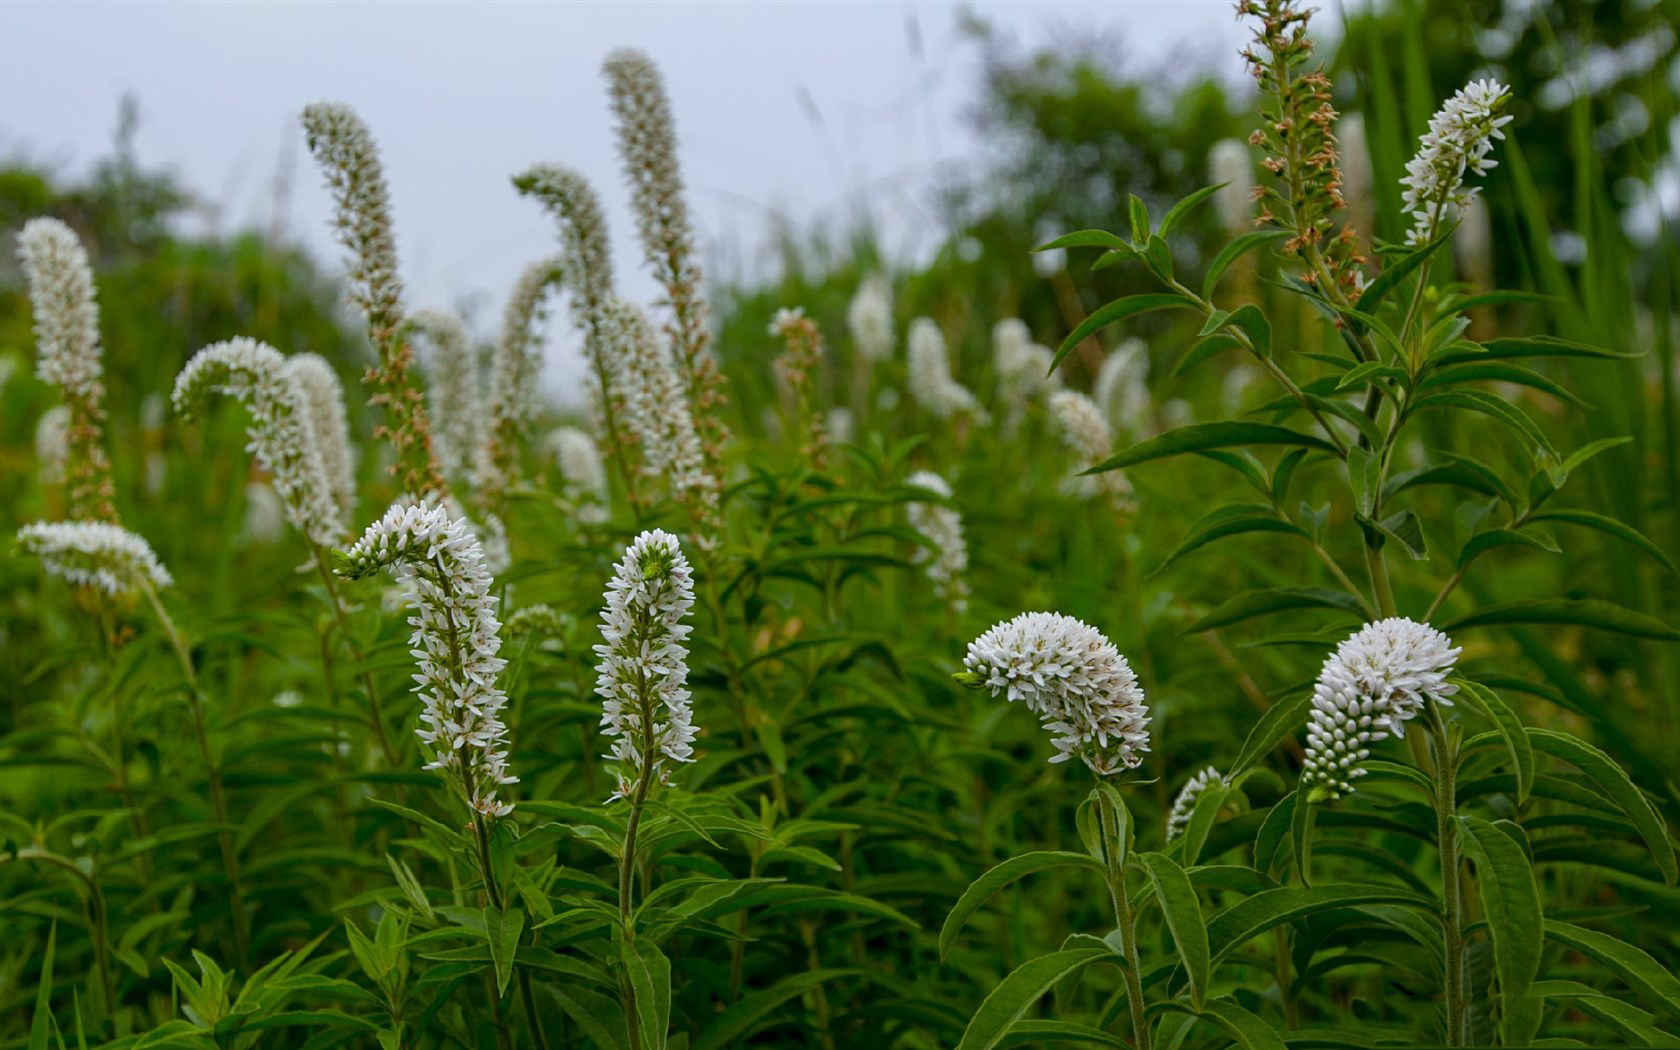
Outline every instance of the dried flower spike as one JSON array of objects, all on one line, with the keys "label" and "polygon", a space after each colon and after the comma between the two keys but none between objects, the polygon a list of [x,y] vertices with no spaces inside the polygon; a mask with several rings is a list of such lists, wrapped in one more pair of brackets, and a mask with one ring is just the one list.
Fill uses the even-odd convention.
[{"label": "dried flower spike", "polygon": [[119,597],[147,586],[159,589],[172,585],[172,578],[143,538],[119,526],[105,522],[80,521],[76,522],[34,522],[20,529],[16,537],[23,549],[39,558],[47,571],[75,585],[95,588],[112,597]]},{"label": "dried flower spike", "polygon": [[335,556],[335,573],[355,580],[388,568],[399,582],[412,609],[410,646],[418,669],[414,677],[423,705],[417,736],[433,755],[425,768],[442,771],[472,810],[487,817],[505,816],[514,806],[498,798],[498,789],[518,781],[506,769],[507,729],[500,716],[507,699],[496,680],[506,663],[499,655],[500,629],[483,552],[463,518],[451,516],[442,505],[402,501],[389,508],[348,550]]},{"label": "dried flower spike", "polygon": [[782,388],[791,430],[802,433],[800,453],[815,469],[823,469],[827,444],[823,417],[817,410],[813,375],[822,365],[824,354],[824,342],[817,324],[805,315],[801,307],[778,309],[769,328],[770,335],[785,342],[785,352],[777,357],[773,367]]},{"label": "dried flower spike", "polygon": [[67,500],[69,516],[79,520],[117,521],[109,458],[104,446],[103,368],[93,276],[85,250],[76,234],[65,223],[53,218],[35,218],[26,223],[18,236],[18,254],[28,285],[38,352],[37,375],[61,388],[69,414],[65,428]]},{"label": "dried flower spike", "polygon": [[964,662],[968,670],[958,676],[965,683],[988,689],[995,697],[1022,702],[1039,717],[1057,751],[1051,762],[1064,762],[1077,756],[1096,774],[1104,776],[1138,766],[1149,747],[1148,729],[1149,713],[1141,687],[1127,661],[1098,630],[1076,619],[1058,613],[1028,612],[992,627],[969,645]]},{"label": "dried flower spike", "polygon": [[1316,684],[1307,731],[1308,746],[1301,779],[1312,801],[1338,798],[1354,789],[1351,782],[1366,773],[1361,764],[1369,755],[1369,745],[1390,736],[1404,735],[1404,723],[1416,716],[1428,700],[1447,705],[1457,688],[1446,681],[1460,651],[1445,634],[1427,625],[1399,617],[1369,623],[1341,643],[1325,661]]},{"label": "dried flower spike", "polygon": [[608,757],[616,762],[617,790],[613,797],[642,801],[637,793],[649,790],[655,782],[669,784],[669,763],[692,762],[692,742],[696,733],[692,720],[685,639],[693,628],[681,622],[694,604],[692,573],[677,538],[659,529],[640,533],[626,549],[607,586],[601,622],[602,643],[593,646],[598,659],[596,691],[603,698],[602,732],[614,741]]}]

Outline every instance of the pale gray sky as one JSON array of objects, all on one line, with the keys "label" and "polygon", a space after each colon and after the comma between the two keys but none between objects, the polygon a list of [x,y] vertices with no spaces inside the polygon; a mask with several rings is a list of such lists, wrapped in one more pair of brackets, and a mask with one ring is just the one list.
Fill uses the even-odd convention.
[{"label": "pale gray sky", "polygon": [[[607,206],[621,280],[632,292],[649,296],[652,284],[641,275],[598,67],[608,51],[623,44],[643,48],[662,66],[671,93],[696,223],[709,256],[731,267],[762,268],[768,216],[779,211],[800,225],[843,222],[862,207],[879,217],[889,251],[909,257],[926,248],[935,233],[922,206],[939,173],[972,161],[980,148],[964,117],[977,85],[976,50],[959,40],[956,2],[470,3],[17,3],[0,0],[5,39],[0,78],[0,155],[21,154],[76,170],[108,148],[119,96],[132,90],[142,105],[137,151],[145,164],[167,166],[223,209],[223,227],[271,224],[276,171],[294,174],[281,224],[325,260],[339,258],[328,231],[329,203],[301,143],[295,116],[314,99],[341,99],[358,109],[381,144],[392,189],[401,263],[412,307],[453,305],[477,297],[480,328],[493,324],[506,290],[526,261],[554,250],[553,228],[535,205],[514,194],[508,176],[538,161],[564,162],[592,177]],[[1173,53],[1235,59],[1243,35],[1228,0],[976,0],[966,6],[1029,45],[1096,30],[1117,34],[1142,66],[1161,67]]]}]

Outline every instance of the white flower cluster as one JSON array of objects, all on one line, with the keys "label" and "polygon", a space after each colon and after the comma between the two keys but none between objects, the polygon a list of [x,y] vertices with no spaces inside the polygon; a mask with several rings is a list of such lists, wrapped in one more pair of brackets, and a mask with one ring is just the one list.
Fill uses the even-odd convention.
[{"label": "white flower cluster", "polygon": [[[965,575],[969,561],[960,512],[951,507],[940,503],[912,502],[906,505],[910,526],[929,540],[929,546],[918,549],[912,560],[925,566],[925,571],[939,597],[954,611],[960,613],[966,610],[968,591]],[[906,485],[932,491],[945,500],[951,499],[952,491],[948,483],[938,474],[926,470],[913,473],[906,480]]]},{"label": "white flower cluster", "polygon": [[444,770],[476,812],[488,816],[503,816],[514,807],[498,798],[497,789],[519,780],[506,771],[507,729],[500,716],[507,699],[496,680],[506,663],[499,655],[500,631],[483,551],[463,518],[452,517],[442,505],[400,501],[366,529],[360,539],[336,559],[335,572],[356,579],[388,568],[404,588],[405,598],[414,610],[410,646],[418,668],[414,680],[423,705],[417,736],[434,754],[426,768]]},{"label": "white flower cluster", "polygon": [[544,302],[551,289],[563,280],[564,272],[561,259],[552,256],[529,264],[521,274],[504,309],[501,330],[491,359],[484,436],[475,464],[479,489],[497,494],[509,484],[516,461],[518,438],[533,414],[533,388],[541,362],[536,352],[536,329],[545,318]]},{"label": "white flower cluster", "polygon": [[76,585],[92,587],[114,597],[132,592],[144,583],[158,589],[170,586],[173,580],[144,538],[119,526],[103,522],[79,521],[75,522],[34,522],[20,529],[16,537],[23,549],[39,558],[48,572]]},{"label": "white flower cluster", "polygon": [[334,225],[340,242],[347,251],[353,298],[366,316],[376,344],[385,355],[385,343],[400,326],[402,287],[398,272],[388,189],[376,143],[358,114],[342,103],[322,102],[307,106],[301,115],[308,147],[321,166],[335,203]]},{"label": "white flower cluster", "polygon": [[1369,744],[1404,733],[1404,723],[1416,715],[1429,700],[1448,705],[1457,688],[1446,681],[1460,651],[1445,634],[1427,625],[1397,617],[1369,623],[1341,643],[1325,661],[1316,684],[1307,731],[1307,751],[1301,780],[1313,799],[1336,798],[1352,790],[1352,781],[1365,774],[1361,764],[1369,755]]},{"label": "white flower cluster", "polygon": [[323,464],[307,399],[280,352],[256,340],[241,337],[204,347],[191,358],[178,375],[171,397],[176,412],[189,418],[197,404],[211,391],[229,394],[246,404],[252,418],[247,430],[250,450],[271,474],[289,520],[314,543],[327,548],[338,542],[347,526]]},{"label": "white flower cluster", "polygon": [[1029,328],[1019,318],[1005,318],[993,326],[993,360],[998,379],[999,401],[1007,408],[1006,427],[1012,431],[1017,427],[1031,399],[1041,392],[1058,388],[1061,384],[1060,374],[1049,372],[1053,354],[1048,348],[1034,343]]},{"label": "white flower cluster", "polygon": [[941,420],[964,413],[983,425],[990,417],[972,392],[953,378],[950,370],[945,340],[937,325],[930,318],[922,317],[911,321],[908,337],[908,367],[910,392],[919,405]]},{"label": "white flower cluster", "polygon": [[1147,348],[1140,339],[1126,339],[1104,358],[1093,387],[1093,399],[1111,426],[1135,438],[1148,435],[1153,429],[1150,420],[1152,400],[1148,385],[1150,365]]},{"label": "white flower cluster", "polygon": [[603,642],[593,647],[598,659],[596,690],[603,700],[602,731],[614,740],[609,757],[618,762],[616,798],[630,797],[649,776],[669,784],[668,763],[692,762],[692,744],[696,731],[692,721],[685,640],[693,628],[681,622],[694,604],[692,571],[676,537],[657,529],[640,533],[626,549],[605,591],[601,627]]},{"label": "white flower cluster", "polygon": [[992,627],[969,645],[964,662],[972,682],[1011,702],[1021,701],[1039,717],[1057,751],[1051,762],[1064,762],[1077,756],[1099,776],[1138,766],[1149,747],[1149,714],[1142,688],[1126,660],[1098,630],[1074,618],[1051,612],[1028,612]]},{"label": "white flower cluster", "polygon": [[643,453],[643,470],[649,475],[667,477],[678,499],[694,498],[708,506],[715,505],[719,485],[707,469],[696,427],[672,354],[640,309],[625,300],[613,299],[605,312],[607,332],[612,342],[617,369],[614,378],[626,401],[626,422]]},{"label": "white flower cluster", "polygon": [[550,433],[547,443],[556,461],[565,484],[571,490],[578,505],[578,519],[588,524],[598,524],[607,520],[609,507],[608,479],[604,463],[595,443],[586,432],[576,427],[562,426]]},{"label": "white flower cluster", "polygon": [[325,359],[313,353],[298,353],[286,358],[286,370],[301,390],[326,479],[344,521],[355,520],[356,500],[355,458],[351,446],[343,389],[336,373]]},{"label": "white flower cluster", "polygon": [[1201,795],[1210,785],[1227,783],[1216,768],[1209,766],[1197,773],[1183,786],[1175,797],[1169,812],[1165,837],[1170,840],[1183,832]]},{"label": "white flower cluster", "polygon": [[1495,140],[1505,138],[1501,129],[1513,118],[1500,115],[1510,97],[1510,89],[1493,79],[1473,80],[1447,100],[1431,119],[1415,155],[1407,163],[1403,184],[1403,209],[1414,218],[1406,242],[1414,247],[1425,243],[1438,233],[1442,223],[1461,213],[1478,190],[1462,185],[1467,171],[1481,176],[1497,164],[1489,156]]},{"label": "white flower cluster", "polygon": [[477,360],[464,324],[458,316],[439,310],[422,310],[410,315],[408,322],[415,332],[426,337],[433,350],[427,359],[430,392],[428,407],[434,426],[434,450],[446,478],[456,481],[468,478],[485,429]]},{"label": "white flower cluster", "polygon": [[57,385],[70,395],[95,399],[101,394],[102,364],[93,276],[84,247],[70,227],[55,218],[38,218],[27,221],[18,235],[18,255],[27,280],[38,349],[37,375],[43,380]]},{"label": "white flower cluster", "polygon": [[1215,193],[1214,202],[1221,223],[1228,236],[1234,237],[1253,230],[1255,214],[1253,161],[1249,145],[1240,139],[1226,139],[1215,143],[1210,150],[1208,159],[1211,182],[1224,185]]},{"label": "white flower cluster", "polygon": [[848,306],[846,320],[856,353],[866,360],[874,361],[891,356],[894,346],[892,288],[886,276],[880,273],[872,273],[863,279]]},{"label": "white flower cluster", "polygon": [[59,404],[48,409],[38,420],[34,441],[41,483],[45,485],[59,485],[65,481],[67,465],[70,453],[69,442],[69,428],[71,424],[71,410],[67,405]]},{"label": "white flower cluster", "polygon": [[[1065,443],[1077,456],[1080,470],[1096,465],[1112,453],[1112,433],[1102,411],[1090,397],[1073,390],[1056,390],[1050,395],[1049,402],[1052,416],[1061,432]],[[1064,486],[1065,490],[1084,499],[1096,493],[1106,493],[1117,506],[1124,507],[1129,500],[1132,490],[1129,482],[1123,473],[1115,469],[1091,476],[1076,475],[1068,478]]]}]

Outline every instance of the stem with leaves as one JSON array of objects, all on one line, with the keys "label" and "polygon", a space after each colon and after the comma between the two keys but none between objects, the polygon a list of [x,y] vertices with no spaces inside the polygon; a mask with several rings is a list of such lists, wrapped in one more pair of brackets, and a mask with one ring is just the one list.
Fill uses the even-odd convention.
[{"label": "stem with leaves", "polygon": [[1120,810],[1117,798],[1111,800],[1106,790],[1099,788],[1097,804],[1099,808],[1098,828],[1108,888],[1125,959],[1124,976],[1136,1050],[1150,1050],[1150,1032],[1141,983],[1140,959],[1137,945],[1135,916],[1126,886],[1125,869],[1130,818]]},{"label": "stem with leaves", "polygon": [[1458,727],[1448,725],[1436,702],[1428,703],[1434,770],[1434,802],[1437,819],[1437,840],[1440,853],[1442,880],[1442,919],[1444,954],[1444,990],[1447,1044],[1454,1047],[1465,1045],[1466,1014],[1465,999],[1463,911],[1459,848],[1456,823],[1456,779],[1460,745]]}]

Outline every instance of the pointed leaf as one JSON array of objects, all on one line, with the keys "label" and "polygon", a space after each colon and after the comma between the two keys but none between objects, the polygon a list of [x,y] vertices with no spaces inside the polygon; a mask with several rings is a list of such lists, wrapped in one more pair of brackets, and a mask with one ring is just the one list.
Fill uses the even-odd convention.
[{"label": "pointed leaf", "polygon": [[1592,627],[1638,637],[1664,641],[1680,641],[1680,632],[1659,620],[1602,600],[1534,599],[1507,603],[1487,607],[1447,625],[1442,629],[1450,631],[1479,626],[1534,624],[1559,624]]},{"label": "pointed leaf", "polygon": [[1064,339],[1053,358],[1049,371],[1053,372],[1057,366],[1078,343],[1094,332],[1135,315],[1151,311],[1174,307],[1183,307],[1191,304],[1178,293],[1144,293],[1115,300],[1097,309],[1083,321]]},{"label": "pointed leaf", "polygon": [[1335,453],[1335,447],[1325,440],[1279,426],[1256,422],[1226,421],[1191,425],[1173,430],[1132,446],[1084,473],[1094,473],[1131,466],[1152,460],[1187,453],[1222,448],[1273,445],[1295,446]]},{"label": "pointed leaf", "polygon": [[969,917],[993,895],[1004,887],[1030,874],[1061,867],[1079,867],[1103,874],[1103,865],[1087,854],[1057,851],[1038,851],[1015,856],[998,864],[973,881],[964,891],[948,915],[940,931],[938,942],[940,957],[945,958],[951,944]]},{"label": "pointed leaf", "polygon": [[1476,863],[1478,888],[1492,942],[1502,997],[1509,1011],[1529,993],[1529,987],[1538,974],[1543,937],[1541,900],[1532,865],[1523,847],[1489,821],[1471,814],[1458,817],[1459,828],[1469,855]]},{"label": "pointed leaf", "polygon": [[957,1050],[991,1050],[1052,986],[1094,962],[1115,956],[1105,948],[1079,948],[1044,955],[1029,961],[1012,972],[987,995],[965,1029]]},{"label": "pointed leaf", "polygon": [[1187,976],[1192,1003],[1200,1010],[1208,986],[1211,964],[1207,927],[1204,922],[1199,901],[1188,877],[1178,864],[1165,854],[1148,852],[1139,854],[1137,859],[1150,879]]}]

